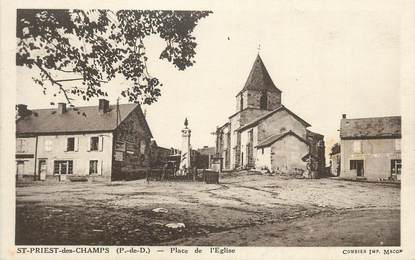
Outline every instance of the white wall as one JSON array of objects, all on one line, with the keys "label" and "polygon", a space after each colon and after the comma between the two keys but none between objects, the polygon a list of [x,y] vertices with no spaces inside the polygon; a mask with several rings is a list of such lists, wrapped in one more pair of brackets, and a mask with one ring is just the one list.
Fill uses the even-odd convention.
[{"label": "white wall", "polygon": [[256,154],[255,168],[259,170],[259,169],[266,168],[270,170],[271,170],[272,166],[271,165],[271,148],[269,147],[266,147],[257,149],[255,150],[257,151],[253,154]]},{"label": "white wall", "polygon": [[[98,173],[105,176],[110,176],[111,172],[113,137],[111,132],[106,133],[82,134],[66,135],[68,134],[58,135],[38,136],[38,160],[45,159],[47,160],[47,175],[53,175],[54,160],[73,160],[73,174],[78,175],[89,175],[89,160],[98,160]],[[90,138],[94,136],[102,137],[102,149],[95,151],[89,151]],[[67,143],[67,138],[75,136],[76,151],[66,151]],[[47,141],[51,142],[51,149],[48,151],[46,143]]]}]

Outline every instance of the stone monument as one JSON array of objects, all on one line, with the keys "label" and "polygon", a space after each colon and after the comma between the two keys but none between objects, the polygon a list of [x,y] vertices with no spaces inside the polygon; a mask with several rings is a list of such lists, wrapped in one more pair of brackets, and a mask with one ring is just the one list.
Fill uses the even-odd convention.
[{"label": "stone monument", "polygon": [[185,175],[190,171],[191,167],[191,147],[190,143],[191,131],[188,127],[188,122],[187,118],[186,118],[184,123],[185,127],[181,132],[182,132],[182,143],[180,167],[178,172],[177,175],[181,175],[181,176]]}]

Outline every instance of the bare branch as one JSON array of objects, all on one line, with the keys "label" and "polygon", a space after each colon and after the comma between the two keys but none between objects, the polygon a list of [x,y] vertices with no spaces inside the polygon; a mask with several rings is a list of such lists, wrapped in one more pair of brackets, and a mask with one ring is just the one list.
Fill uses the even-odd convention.
[{"label": "bare branch", "polygon": [[52,78],[52,77],[48,71],[43,68],[39,62],[35,62],[35,64],[47,77],[52,84],[53,85],[57,85],[59,88],[64,94],[65,98],[68,102],[70,104],[72,104],[71,100],[73,100],[67,95],[67,91],[63,86],[63,85],[58,82]]}]

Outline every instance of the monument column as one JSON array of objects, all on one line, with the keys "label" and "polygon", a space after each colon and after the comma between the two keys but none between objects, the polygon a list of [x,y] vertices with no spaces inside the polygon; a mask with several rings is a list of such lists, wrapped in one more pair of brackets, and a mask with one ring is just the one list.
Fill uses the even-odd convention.
[{"label": "monument column", "polygon": [[180,171],[184,176],[191,168],[191,148],[190,143],[191,131],[188,127],[188,122],[187,118],[186,118],[184,123],[185,127],[182,131],[182,150],[180,166]]}]

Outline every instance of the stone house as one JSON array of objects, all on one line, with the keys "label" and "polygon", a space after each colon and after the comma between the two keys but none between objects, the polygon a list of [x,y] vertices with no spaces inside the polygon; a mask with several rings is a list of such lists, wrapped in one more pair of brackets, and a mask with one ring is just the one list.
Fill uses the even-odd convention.
[{"label": "stone house", "polygon": [[123,104],[110,106],[108,101],[104,99],[99,99],[99,106],[89,106],[73,108],[68,108],[65,103],[59,103],[57,109],[40,109],[28,110],[26,105],[18,105],[18,116],[16,122],[16,174],[18,179],[28,178],[34,180],[54,179],[59,180],[82,178],[111,180],[122,179],[125,174],[138,176],[142,170],[149,166],[150,156],[149,146],[152,135],[139,104]]},{"label": "stone house", "polygon": [[401,116],[348,119],[344,114],[341,123],[340,133],[341,145],[341,170],[340,177],[357,179],[378,180],[400,180],[402,163],[401,160]]},{"label": "stone house", "polygon": [[236,96],[236,112],[229,117],[229,121],[222,126],[217,128],[216,135],[216,154],[222,158],[222,165],[225,170],[244,168],[265,168],[271,171],[281,171],[285,172],[302,171],[306,170],[306,156],[311,156],[318,161],[318,168],[324,167],[324,137],[307,129],[311,125],[283,105],[281,96],[282,92],[274,84],[264,65],[260,56],[258,54],[244,87]]}]

